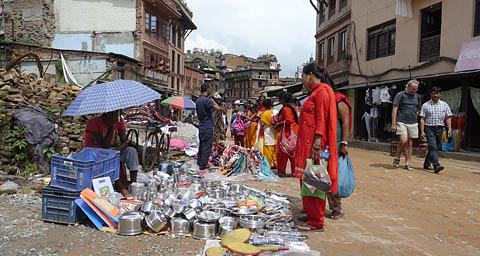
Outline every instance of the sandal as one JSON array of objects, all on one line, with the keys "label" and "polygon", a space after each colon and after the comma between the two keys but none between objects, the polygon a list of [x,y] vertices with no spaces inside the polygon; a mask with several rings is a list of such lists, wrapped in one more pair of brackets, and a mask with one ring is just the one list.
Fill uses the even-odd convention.
[{"label": "sandal", "polygon": [[394,167],[399,167],[400,161],[400,159],[394,159],[393,164]]},{"label": "sandal", "polygon": [[410,165],[407,165],[406,164],[405,169],[409,171],[414,171],[414,167],[413,169]]},{"label": "sandal", "polygon": [[338,220],[343,217],[343,213],[339,212],[332,212],[331,216],[329,217],[334,220]]},{"label": "sandal", "polygon": [[324,228],[316,228],[311,226],[307,224],[299,224],[301,225],[296,225],[296,228],[301,232],[324,232]]}]

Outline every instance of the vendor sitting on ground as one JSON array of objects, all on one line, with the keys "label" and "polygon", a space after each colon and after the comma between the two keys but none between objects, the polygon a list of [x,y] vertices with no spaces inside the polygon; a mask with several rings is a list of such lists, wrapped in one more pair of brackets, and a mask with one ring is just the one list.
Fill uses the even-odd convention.
[{"label": "vendor sitting on ground", "polygon": [[[120,158],[121,164],[126,164],[126,166],[130,172],[130,178],[131,182],[136,182],[137,178],[137,174],[139,167],[138,155],[136,149],[128,146],[129,142],[127,139],[126,130],[126,125],[124,121],[120,116],[120,110],[109,112],[88,120],[85,131],[83,148],[97,148],[112,149],[120,151]],[[116,180],[116,190],[124,196],[130,196],[129,192],[125,189],[124,183],[128,181],[127,180],[126,172],[123,172],[121,167],[120,179]],[[114,138],[118,133],[121,143],[119,146],[114,148]]]}]

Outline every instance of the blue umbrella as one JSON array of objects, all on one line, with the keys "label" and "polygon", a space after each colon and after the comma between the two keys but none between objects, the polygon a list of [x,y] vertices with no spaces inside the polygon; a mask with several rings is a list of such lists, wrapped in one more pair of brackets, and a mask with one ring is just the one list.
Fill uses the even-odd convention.
[{"label": "blue umbrella", "polygon": [[129,80],[117,80],[113,81],[94,85],[86,89],[79,95],[75,99],[63,114],[65,116],[75,116],[100,113],[104,113],[129,107],[143,104],[161,98],[160,94],[148,87],[140,83]]}]

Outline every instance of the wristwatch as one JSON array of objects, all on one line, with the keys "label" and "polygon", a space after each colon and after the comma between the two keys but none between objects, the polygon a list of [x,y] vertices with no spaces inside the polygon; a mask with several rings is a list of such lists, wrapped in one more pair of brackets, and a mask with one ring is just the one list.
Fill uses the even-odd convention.
[{"label": "wristwatch", "polygon": [[348,142],[346,141],[341,141],[340,145],[341,144],[348,145]]}]

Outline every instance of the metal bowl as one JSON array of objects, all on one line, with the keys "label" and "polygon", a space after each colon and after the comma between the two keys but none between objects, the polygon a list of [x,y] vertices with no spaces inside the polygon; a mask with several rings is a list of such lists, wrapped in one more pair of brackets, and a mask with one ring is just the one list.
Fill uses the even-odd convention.
[{"label": "metal bowl", "polygon": [[181,218],[175,218],[171,220],[171,229],[172,233],[178,235],[184,235],[188,233],[190,233],[190,225],[189,221],[186,220]]},{"label": "metal bowl", "polygon": [[201,184],[203,180],[203,176],[197,175],[193,175],[192,178],[192,182],[195,184]]},{"label": "metal bowl", "polygon": [[227,208],[212,208],[208,210],[211,211],[212,211],[217,213],[221,215],[222,216],[227,216],[231,215],[232,212],[233,211]]},{"label": "metal bowl", "polygon": [[220,226],[219,231],[219,236],[223,238],[226,234],[236,229],[229,226]]},{"label": "metal bowl", "polygon": [[266,217],[257,215],[244,215],[246,216],[241,216],[239,222],[241,226],[245,228],[258,229],[264,228],[266,224],[268,219]]},{"label": "metal bowl", "polygon": [[198,219],[201,221],[209,223],[214,222],[215,222],[221,217],[220,214],[212,211],[203,211],[198,214]]},{"label": "metal bowl", "polygon": [[252,215],[257,213],[258,211],[259,210],[254,210],[250,208],[234,208],[232,212],[233,215],[236,216]]},{"label": "metal bowl", "polygon": [[196,199],[191,199],[189,202],[188,206],[193,209],[201,208],[202,206],[202,202],[200,200]]},{"label": "metal bowl", "polygon": [[149,201],[147,201],[142,204],[141,211],[147,213],[151,213],[153,211],[158,209],[158,205],[156,203]]},{"label": "metal bowl", "polygon": [[160,211],[154,210],[156,211],[152,211],[152,213],[145,218],[146,225],[155,232],[159,232],[167,225],[168,221],[166,217]]},{"label": "metal bowl", "polygon": [[128,236],[137,235],[143,233],[142,223],[143,217],[140,213],[136,212],[129,212],[122,214],[119,218],[119,223],[117,232],[119,235],[123,235]]},{"label": "metal bowl", "polygon": [[197,239],[204,240],[215,238],[216,234],[216,223],[206,223],[197,221],[194,224],[193,238]]}]

